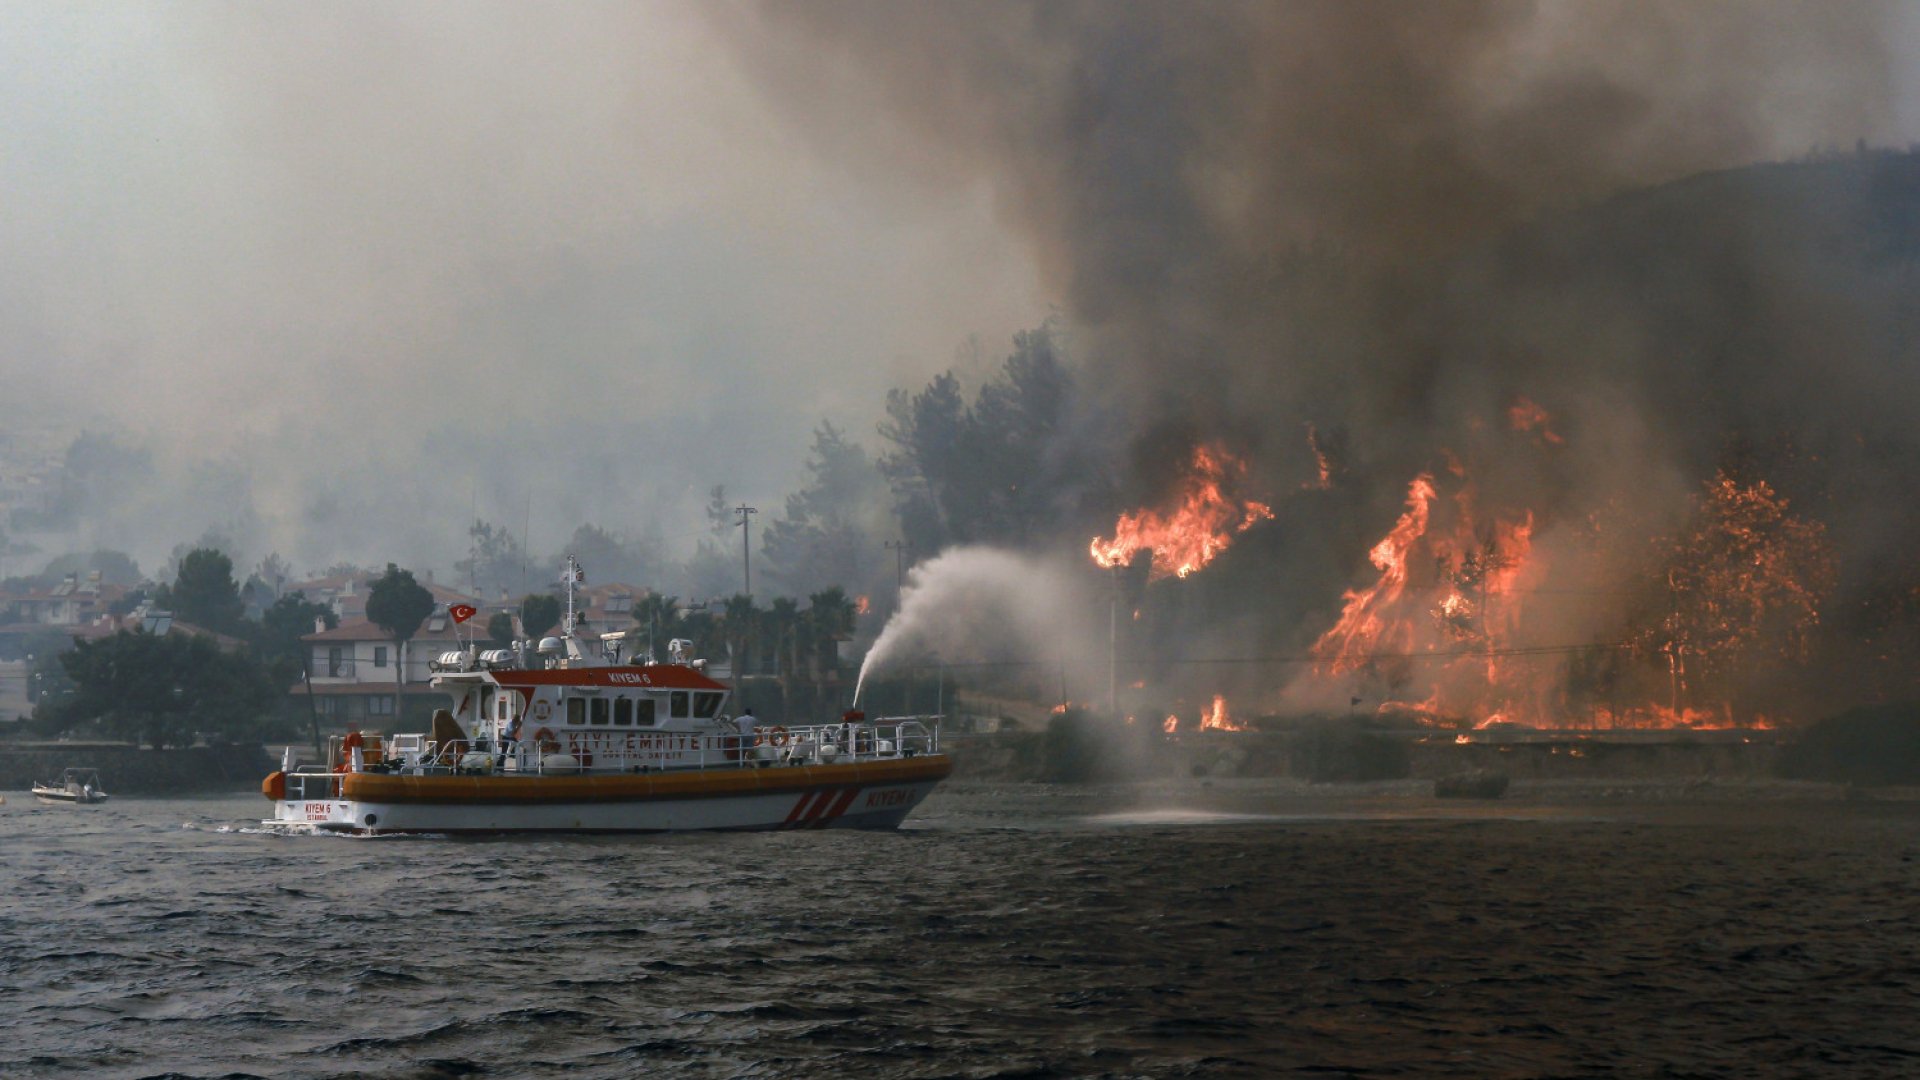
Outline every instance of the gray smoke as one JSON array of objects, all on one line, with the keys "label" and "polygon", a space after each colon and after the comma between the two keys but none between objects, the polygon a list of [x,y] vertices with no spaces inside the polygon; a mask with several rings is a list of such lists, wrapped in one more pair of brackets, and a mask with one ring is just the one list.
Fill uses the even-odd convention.
[{"label": "gray smoke", "polygon": [[[1461,470],[1484,505],[1537,512],[1537,550],[1592,551],[1580,532],[1601,518],[1639,545],[1674,522],[1734,443],[1784,435],[1801,450],[1769,459],[1825,463],[1826,479],[1776,478],[1828,520],[1856,571],[1920,537],[1920,520],[1883,498],[1920,479],[1913,422],[1916,378],[1899,268],[1920,246],[1911,217],[1874,218],[1913,177],[1912,160],[1864,151],[1913,136],[1900,107],[1912,20],[1894,4],[1584,2],[994,3],[906,5],[853,1],[727,8],[715,21],[765,92],[826,155],[953,194],[990,184],[1000,214],[1028,240],[1046,283],[1065,302],[1099,416],[1119,417],[1116,430],[1082,433],[1130,468],[1134,506],[1163,495],[1165,467],[1200,432],[1250,452],[1257,479],[1278,498],[1314,477],[1308,424],[1345,446],[1344,495],[1282,512],[1268,533],[1338,516],[1346,565],[1304,564],[1286,542],[1253,536],[1277,619],[1323,629],[1343,584],[1370,576],[1361,556],[1393,520],[1415,472]],[[1596,555],[1554,584],[1583,599],[1543,603],[1542,626],[1582,641],[1622,616],[1605,597],[1615,567]],[[1530,444],[1507,429],[1507,410],[1524,398],[1546,408],[1564,445]],[[1813,180],[1784,167],[1717,178],[1702,173],[1813,154],[1833,166]],[[1258,578],[1248,553],[1234,572]]]}]

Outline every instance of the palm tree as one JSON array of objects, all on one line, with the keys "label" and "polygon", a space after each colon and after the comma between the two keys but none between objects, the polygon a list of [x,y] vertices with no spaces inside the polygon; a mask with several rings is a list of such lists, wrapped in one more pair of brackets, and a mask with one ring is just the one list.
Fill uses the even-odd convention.
[{"label": "palm tree", "polygon": [[742,593],[730,597],[725,603],[722,616],[722,628],[731,657],[734,686],[737,694],[748,668],[749,651],[755,642],[757,626],[761,613],[750,595]]},{"label": "palm tree", "polygon": [[676,637],[681,617],[677,598],[650,592],[634,604],[631,610],[633,620],[637,627],[644,627],[647,632],[647,656],[656,659],[661,655],[663,642]]},{"label": "palm tree", "polygon": [[835,586],[810,595],[808,613],[810,645],[817,684],[837,680],[837,642],[850,638],[855,627],[856,607],[843,588]]},{"label": "palm tree", "polygon": [[760,639],[763,646],[772,650],[777,681],[780,687],[783,702],[791,703],[791,680],[797,664],[799,613],[797,602],[787,597],[780,597],[773,600],[761,618]]}]

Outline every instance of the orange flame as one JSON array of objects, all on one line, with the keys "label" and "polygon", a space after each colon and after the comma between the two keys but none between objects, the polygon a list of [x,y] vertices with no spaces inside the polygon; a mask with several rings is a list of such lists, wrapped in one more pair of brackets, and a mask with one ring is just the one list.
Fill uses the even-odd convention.
[{"label": "orange flame", "polygon": [[871,610],[870,598],[866,595],[856,596],[854,603],[855,615],[862,616],[869,614]]},{"label": "orange flame", "polygon": [[1410,485],[1406,510],[1389,533],[1370,551],[1369,559],[1381,574],[1372,588],[1346,591],[1341,619],[1314,644],[1313,655],[1329,661],[1332,675],[1356,670],[1378,646],[1391,625],[1385,611],[1400,599],[1408,580],[1408,552],[1426,532],[1435,495],[1431,474],[1420,474]]},{"label": "orange flame", "polygon": [[1334,469],[1332,460],[1315,425],[1308,423],[1307,428],[1309,446],[1315,461],[1317,479],[1302,486],[1309,489],[1326,490],[1331,489]]},{"label": "orange flame", "polygon": [[1524,396],[1518,396],[1508,410],[1508,417],[1513,431],[1533,433],[1546,444],[1561,445],[1565,441],[1548,426],[1551,420],[1550,414],[1542,407]]},{"label": "orange flame", "polygon": [[1143,549],[1152,552],[1153,560],[1149,581],[1174,576],[1184,578],[1209,563],[1230,545],[1232,536],[1274,516],[1269,505],[1250,500],[1238,501],[1226,490],[1245,474],[1245,464],[1222,450],[1202,445],[1194,449],[1192,468],[1177,506],[1165,514],[1151,508],[1119,515],[1112,541],[1094,538],[1089,548],[1092,559],[1105,569],[1131,564]]},{"label": "orange flame", "polygon": [[1201,717],[1201,730],[1214,730],[1237,731],[1245,730],[1244,726],[1233,720],[1229,714],[1223,695],[1215,695],[1210,710]]},{"label": "orange flame", "polygon": [[1166,734],[1172,734],[1176,733],[1179,722],[1177,715],[1169,715],[1163,723],[1163,729]]}]

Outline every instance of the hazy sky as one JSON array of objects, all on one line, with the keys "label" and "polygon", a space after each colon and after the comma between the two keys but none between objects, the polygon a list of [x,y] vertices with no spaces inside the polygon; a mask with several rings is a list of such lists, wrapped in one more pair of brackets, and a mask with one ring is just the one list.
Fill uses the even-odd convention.
[{"label": "hazy sky", "polygon": [[[811,427],[829,417],[870,447],[886,390],[920,385],[976,334],[989,363],[1057,306],[1093,329],[1148,392],[1206,383],[1238,403],[1274,382],[1272,313],[1246,272],[1290,236],[1417,250],[1502,224],[1537,205],[1865,138],[1896,145],[1916,136],[1912,6],[1714,3],[1209,4],[1156,4],[592,3],[65,4],[0,2],[0,364],[11,426],[122,431],[160,453],[158,476],[62,545],[123,547],[153,571],[173,544],[219,529],[254,560],[272,548],[303,570],[339,559],[445,566],[464,552],[470,514],[530,531],[533,551],[550,554],[579,523],[657,532],[682,552],[704,531],[703,494],[714,483],[762,507],[765,526],[797,482]],[[1201,356],[1227,374],[1203,379],[1183,351],[1213,341]]]},{"label": "hazy sky", "polygon": [[748,81],[695,4],[0,4],[0,365],[11,413],[42,423],[120,427],[163,450],[166,478],[200,476],[195,496],[159,491],[145,527],[76,538],[130,548],[149,570],[172,544],[235,518],[232,477],[250,479],[258,511],[251,530],[302,566],[331,558],[445,560],[464,550],[467,510],[518,527],[532,490],[535,550],[551,549],[581,520],[632,530],[653,522],[680,547],[702,530],[698,498],[713,483],[770,508],[797,482],[810,428],[827,416],[868,444],[887,388],[924,382],[973,333],[995,350],[1048,312],[1027,254],[998,222],[985,183],[903,184],[811,148]]}]

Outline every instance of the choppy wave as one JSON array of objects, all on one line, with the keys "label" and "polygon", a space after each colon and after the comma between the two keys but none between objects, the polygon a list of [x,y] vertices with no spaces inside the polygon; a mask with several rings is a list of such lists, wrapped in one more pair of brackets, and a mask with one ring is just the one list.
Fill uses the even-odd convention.
[{"label": "choppy wave", "polygon": [[1911,1006],[1920,987],[1920,815],[1908,807],[1866,804],[1544,811],[1323,799],[1311,806],[1242,793],[1136,807],[1115,790],[979,788],[940,793],[898,834],[830,833],[356,843],[261,828],[258,798],[0,812],[0,1076],[874,1076],[1264,1076],[1300,1072],[1353,1076],[1688,1075],[1908,1075],[1920,1062]]}]

